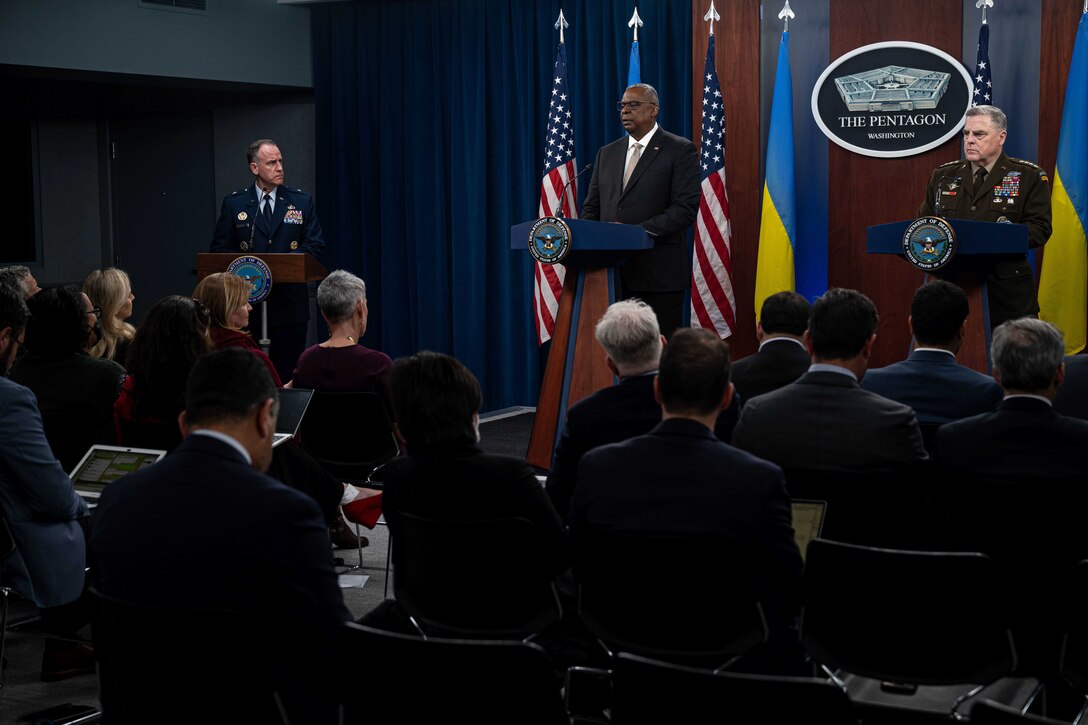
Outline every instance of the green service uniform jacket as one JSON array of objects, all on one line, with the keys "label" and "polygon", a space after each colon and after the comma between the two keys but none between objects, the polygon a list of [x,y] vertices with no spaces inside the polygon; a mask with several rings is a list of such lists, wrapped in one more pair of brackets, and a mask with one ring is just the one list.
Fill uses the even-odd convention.
[{"label": "green service uniform jacket", "polygon": [[[935,169],[928,183],[924,200],[919,208],[919,216],[934,215],[934,198],[940,186],[940,217],[981,221],[1019,223],[1028,225],[1030,246],[1034,248],[1046,243],[1052,232],[1049,179],[1045,171],[1033,163],[1002,154],[979,188],[975,188],[970,160],[962,160],[946,163]],[[1029,263],[1024,254],[986,256],[985,268],[979,270],[987,280],[991,327],[995,327],[1004,321],[1038,313],[1035,283]],[[954,261],[949,270],[951,274],[968,268],[966,263]]]}]

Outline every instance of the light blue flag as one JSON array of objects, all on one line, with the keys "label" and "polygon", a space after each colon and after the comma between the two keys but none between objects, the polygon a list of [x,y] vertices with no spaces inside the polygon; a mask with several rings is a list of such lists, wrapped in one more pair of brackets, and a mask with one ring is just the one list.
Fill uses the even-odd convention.
[{"label": "light blue flag", "polygon": [[640,73],[640,59],[638,45],[638,40],[633,40],[631,48],[629,62],[629,70],[627,83],[627,87],[637,84],[641,82]]}]

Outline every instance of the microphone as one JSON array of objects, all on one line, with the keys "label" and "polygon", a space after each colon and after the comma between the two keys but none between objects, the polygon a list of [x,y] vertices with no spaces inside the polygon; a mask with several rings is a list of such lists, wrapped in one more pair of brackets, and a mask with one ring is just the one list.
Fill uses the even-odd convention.
[{"label": "microphone", "polygon": [[592,164],[587,164],[582,169],[571,178],[563,188],[562,194],[561,194],[555,216],[560,219],[564,218],[563,209],[563,203],[566,199],[567,190],[577,179],[579,177],[591,168]]},{"label": "microphone", "polygon": [[946,180],[950,179],[955,182],[960,182],[962,181],[961,177],[952,177],[942,176],[938,181],[934,203],[934,216],[941,217],[941,199],[942,193],[941,184]]}]

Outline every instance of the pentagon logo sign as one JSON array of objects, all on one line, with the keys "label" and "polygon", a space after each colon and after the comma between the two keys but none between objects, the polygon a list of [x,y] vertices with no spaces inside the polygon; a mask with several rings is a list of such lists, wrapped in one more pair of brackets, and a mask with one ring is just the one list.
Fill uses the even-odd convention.
[{"label": "pentagon logo sign", "polygon": [[853,152],[874,157],[904,157],[927,151],[951,139],[963,126],[972,95],[971,76],[958,60],[937,48],[907,41],[893,41],[867,45],[849,52],[832,62],[819,78],[812,93],[811,106],[815,120],[825,135],[835,143]]}]

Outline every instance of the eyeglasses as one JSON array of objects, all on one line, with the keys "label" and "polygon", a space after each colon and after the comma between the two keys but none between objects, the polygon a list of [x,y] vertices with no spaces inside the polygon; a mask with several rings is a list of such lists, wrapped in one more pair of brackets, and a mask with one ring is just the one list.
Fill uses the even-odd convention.
[{"label": "eyeglasses", "polygon": [[87,314],[94,314],[97,318],[101,319],[103,312],[103,308],[99,306],[94,306]]},{"label": "eyeglasses", "polygon": [[629,101],[627,102],[621,101],[616,104],[616,110],[622,112],[625,108],[633,111],[638,109],[642,105],[658,105],[653,103],[640,101]]}]

